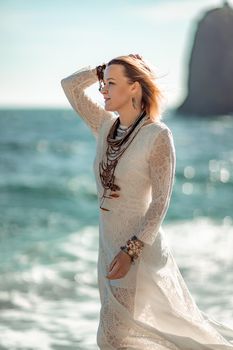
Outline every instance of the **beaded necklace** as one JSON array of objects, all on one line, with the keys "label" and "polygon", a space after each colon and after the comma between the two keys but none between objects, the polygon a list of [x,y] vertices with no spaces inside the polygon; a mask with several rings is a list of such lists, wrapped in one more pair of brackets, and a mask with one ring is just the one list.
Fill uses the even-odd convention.
[{"label": "beaded necklace", "polygon": [[116,130],[116,134],[115,139],[119,139],[122,138],[129,127],[125,126],[124,127],[121,123]]},{"label": "beaded necklace", "polygon": [[[145,109],[133,123],[130,127],[128,127],[123,135],[121,139],[116,139],[115,136],[120,123],[120,119],[118,117],[113,124],[107,136],[107,148],[106,153],[103,158],[99,165],[99,172],[102,185],[104,189],[103,194],[101,198],[101,202],[100,207],[102,210],[109,211],[109,209],[102,207],[105,198],[113,199],[120,196],[115,192],[120,190],[120,187],[114,183],[115,179],[114,173],[117,164],[122,155],[136,136],[140,129],[149,118],[146,114]],[[114,191],[108,197],[106,194],[107,190]]]}]

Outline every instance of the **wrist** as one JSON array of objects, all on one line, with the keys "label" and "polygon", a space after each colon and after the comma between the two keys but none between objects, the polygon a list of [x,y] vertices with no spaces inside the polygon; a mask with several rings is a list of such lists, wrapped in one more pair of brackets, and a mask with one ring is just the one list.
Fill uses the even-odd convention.
[{"label": "wrist", "polygon": [[134,263],[134,260],[138,258],[140,255],[144,246],[144,243],[141,241],[134,235],[134,236],[130,237],[132,238],[128,240],[125,246],[121,246],[121,250],[127,253],[130,257],[132,262]]},{"label": "wrist", "polygon": [[119,247],[121,248],[121,251],[125,252],[130,258],[132,262],[133,260],[133,256],[132,258],[131,253],[130,255],[127,247],[126,245],[124,246]]},{"label": "wrist", "polygon": [[121,251],[125,253],[125,255],[126,253],[129,258],[131,263],[134,264],[134,260],[132,256],[129,254],[126,246],[122,246],[121,249]]}]

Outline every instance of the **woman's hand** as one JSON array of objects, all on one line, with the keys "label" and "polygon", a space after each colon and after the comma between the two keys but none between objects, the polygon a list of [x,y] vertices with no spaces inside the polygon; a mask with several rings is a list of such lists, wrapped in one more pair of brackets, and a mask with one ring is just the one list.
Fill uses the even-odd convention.
[{"label": "woman's hand", "polygon": [[107,275],[106,278],[110,279],[110,280],[123,278],[126,275],[130,268],[132,263],[131,260],[130,256],[125,252],[121,250],[114,258],[111,263],[109,267],[109,270]]}]

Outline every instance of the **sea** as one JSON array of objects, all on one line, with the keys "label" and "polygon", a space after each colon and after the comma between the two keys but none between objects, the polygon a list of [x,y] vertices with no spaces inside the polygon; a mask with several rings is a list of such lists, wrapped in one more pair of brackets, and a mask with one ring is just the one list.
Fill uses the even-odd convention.
[{"label": "sea", "polygon": [[[70,109],[0,109],[0,349],[47,350],[97,350],[96,339],[100,306],[97,278],[98,231],[98,210],[96,188],[92,166],[94,161],[96,142],[91,132],[80,116]],[[200,309],[218,321],[233,327],[233,115],[227,115],[204,117],[180,115],[171,109],[164,112],[163,119],[173,133],[177,160],[175,181],[169,209],[162,225],[171,249],[185,281],[191,293]]]}]

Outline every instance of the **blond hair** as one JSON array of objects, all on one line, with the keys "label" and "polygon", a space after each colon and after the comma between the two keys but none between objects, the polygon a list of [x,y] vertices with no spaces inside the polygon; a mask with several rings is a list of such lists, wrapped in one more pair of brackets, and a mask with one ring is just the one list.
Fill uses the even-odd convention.
[{"label": "blond hair", "polygon": [[111,60],[107,63],[107,67],[113,64],[121,64],[124,68],[124,74],[128,80],[129,83],[133,83],[137,80],[140,84],[142,89],[142,103],[147,114],[153,122],[161,119],[161,100],[163,95],[155,80],[156,80],[155,72],[150,63],[146,62],[140,55],[132,55],[128,55],[119,56]]}]

